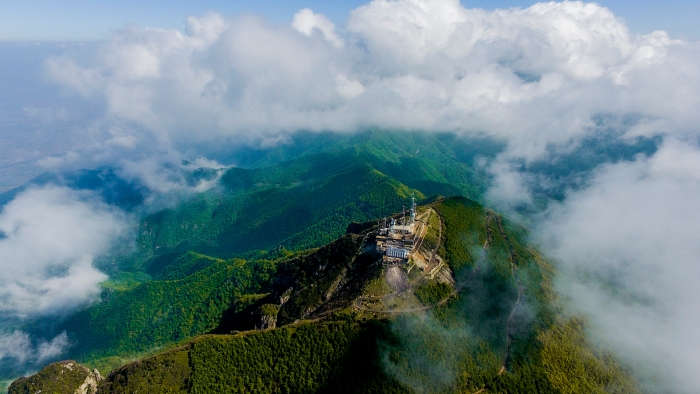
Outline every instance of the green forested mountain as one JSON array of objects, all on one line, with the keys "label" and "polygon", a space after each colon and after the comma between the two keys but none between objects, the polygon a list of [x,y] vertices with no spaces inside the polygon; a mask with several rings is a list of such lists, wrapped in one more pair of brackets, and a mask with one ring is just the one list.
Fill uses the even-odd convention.
[{"label": "green forested mountain", "polygon": [[[54,327],[55,331],[67,330],[76,345],[71,348],[71,356],[80,360],[133,355],[216,329],[223,314],[228,313],[232,302],[241,295],[270,292],[263,283],[274,260],[305,249],[324,245],[342,235],[349,223],[366,221],[399,211],[413,194],[419,199],[455,184],[468,191],[473,170],[446,154],[450,151],[431,135],[417,134],[407,141],[398,134],[368,133],[345,138],[319,152],[307,153],[295,159],[261,168],[231,168],[222,174],[217,188],[193,196],[175,206],[153,213],[141,219],[137,230],[136,251],[102,257],[101,267],[112,273],[113,279],[105,283],[101,302],[69,317]],[[108,196],[125,194],[122,189],[112,190],[114,171],[102,172],[88,179],[85,175],[68,174],[53,179],[72,179],[70,185],[96,189],[105,184]],[[400,173],[401,162],[425,161],[424,169],[406,169],[404,178],[432,186],[424,191],[410,188],[374,167]],[[36,327],[29,325],[27,331],[38,333],[46,327],[41,322]],[[414,154],[422,148],[427,157],[417,159]],[[111,365],[119,363],[120,357],[101,362]],[[438,160],[428,157],[430,144]]]},{"label": "green forested mountain", "polygon": [[[222,258],[229,258],[254,250],[264,250],[282,246],[288,249],[297,250],[323,245],[341,235],[350,221],[362,222],[399,211],[413,193],[419,199],[434,195],[461,195],[478,199],[485,186],[485,176],[474,170],[470,162],[474,157],[458,157],[450,146],[434,135],[420,133],[408,134],[393,132],[368,132],[337,139],[334,143],[298,152],[296,158],[262,167],[249,168],[233,167],[223,173],[216,188],[193,196],[173,207],[148,215],[141,220],[138,230],[137,253],[128,255],[125,259],[105,259],[100,266],[110,272],[116,268],[144,269],[156,276],[165,261],[171,261],[185,251],[193,251]],[[271,162],[272,151],[250,165]]]},{"label": "green forested mountain", "polygon": [[138,246],[154,255],[191,250],[218,257],[227,258],[252,250],[270,249],[281,245],[289,249],[296,250],[322,245],[342,234],[350,221],[365,221],[401,209],[401,205],[414,193],[421,199],[423,194],[406,186],[366,165],[356,165],[349,168],[337,168],[335,173],[322,177],[312,177],[307,168],[302,175],[288,173],[278,174],[273,171],[259,174],[263,171],[232,169],[226,172],[221,179],[222,187],[231,190],[206,193],[195,197],[173,209],[166,209],[143,219],[139,228]]},{"label": "green forested mountain", "polygon": [[[177,347],[114,370],[99,388],[104,393],[161,392],[177,393],[364,392],[390,393],[429,392],[575,393],[602,392],[628,393],[639,391],[634,380],[609,355],[594,348],[585,338],[583,320],[561,317],[552,285],[553,268],[525,243],[525,230],[469,199],[451,198],[423,208],[439,214],[439,252],[454,283],[419,273],[409,276],[416,285],[394,301],[369,302],[382,293],[383,273],[388,270],[365,245],[372,242],[372,231],[347,235],[322,248],[270,261],[214,260],[202,270],[181,279],[139,285],[120,305],[108,299],[100,308],[113,304],[113,309],[96,314],[83,321],[97,325],[99,331],[111,329],[103,339],[128,338],[103,354],[146,349],[138,344],[174,341],[211,330],[219,334],[200,336]],[[274,323],[265,330],[249,330],[265,318]],[[10,392],[23,392],[23,381],[17,381]],[[82,362],[100,362],[87,352]],[[207,258],[189,254],[190,261]],[[180,335],[168,339],[167,330]],[[245,330],[225,333],[229,329]]]},{"label": "green forested mountain", "polygon": [[[474,157],[491,155],[502,147],[492,142],[477,143],[446,135],[366,132],[347,136],[329,135],[238,157],[243,166],[191,176],[218,180],[217,186],[139,219],[135,245],[100,259],[100,267],[110,273],[99,302],[57,322],[33,321],[22,328],[28,332],[67,332],[73,345],[65,356],[100,370],[105,377],[98,392],[204,393],[459,392],[546,393],[639,392],[634,380],[610,355],[595,348],[585,338],[585,320],[565,315],[552,283],[555,268],[527,243],[527,230],[478,203],[487,181],[485,175],[473,168]],[[413,195],[426,204],[418,209],[427,229],[421,249],[428,266],[400,271],[384,264],[373,246],[376,219],[401,212]],[[100,171],[89,186],[105,195],[126,196],[133,202],[146,193],[138,185],[114,181],[112,172]],[[42,388],[39,374],[32,380],[19,380],[9,389],[13,394]],[[134,193],[117,193],[109,190],[126,186]],[[394,274],[402,284],[388,279]]]}]

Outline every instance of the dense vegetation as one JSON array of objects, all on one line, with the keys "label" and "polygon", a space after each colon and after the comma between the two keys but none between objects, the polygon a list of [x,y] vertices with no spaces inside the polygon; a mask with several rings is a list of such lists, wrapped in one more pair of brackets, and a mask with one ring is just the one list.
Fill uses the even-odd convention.
[{"label": "dense vegetation", "polygon": [[[169,265],[162,275],[173,280],[150,281],[121,291],[107,288],[103,294],[103,301],[72,316],[55,329],[70,332],[74,345],[69,352],[72,357],[102,368],[111,368],[122,363],[124,358],[133,357],[154,348],[174,343],[212,331],[227,333],[233,330],[249,330],[257,326],[254,313],[271,315],[272,305],[285,290],[292,289],[298,294],[282,309],[281,320],[287,322],[300,318],[304,310],[320,303],[339,270],[346,269],[359,251],[362,241],[362,236],[347,235],[321,248],[297,256],[292,255],[277,261],[261,259],[248,261],[240,259],[223,260],[189,252],[176,259],[177,265]],[[204,267],[186,276],[195,267]],[[280,307],[275,305],[275,318]],[[275,296],[269,293],[275,291]]]},{"label": "dense vegetation", "polygon": [[473,165],[476,158],[493,157],[506,146],[502,143],[488,139],[460,137],[447,133],[441,134],[387,130],[369,130],[359,133],[343,135],[328,133],[298,133],[291,136],[289,143],[259,150],[247,149],[243,152],[233,153],[242,167],[264,168],[275,164],[300,158],[308,158],[321,154],[328,154],[332,157],[351,158],[355,161],[369,165],[387,175],[414,189],[419,189],[427,195],[463,195],[473,198],[479,198],[485,187],[486,176]]},{"label": "dense vegetation", "polygon": [[473,268],[482,255],[481,251],[487,238],[485,211],[481,205],[471,200],[460,198],[450,198],[440,204],[439,209],[444,225],[444,248],[440,251],[454,271],[458,273],[464,268]]},{"label": "dense vegetation", "polygon": [[289,323],[299,318],[303,318],[306,311],[311,310],[320,305],[341,270],[346,269],[358,253],[362,243],[362,238],[355,235],[346,235],[335,242],[309,255],[284,261],[279,264],[274,286],[279,294],[291,290],[295,296],[288,302],[283,305],[280,315],[280,320],[285,323]]},{"label": "dense vegetation", "polygon": [[[189,250],[208,255],[227,258],[255,249],[270,249],[281,245],[288,249],[297,250],[320,246],[331,241],[344,233],[350,221],[362,222],[398,210],[410,195],[415,192],[421,198],[421,193],[412,190],[370,167],[359,166],[350,170],[319,179],[311,179],[292,177],[285,181],[267,178],[262,175],[254,179],[255,184],[244,192],[236,190],[232,183],[252,174],[242,175],[240,169],[231,169],[222,179],[223,186],[232,188],[232,192],[220,195],[223,191],[212,192],[195,197],[183,203],[175,209],[168,209],[144,218],[139,227],[140,238],[137,242],[143,252],[133,262],[145,262],[147,269],[155,275],[164,264],[153,264],[161,257],[167,259],[174,252],[180,253]],[[246,170],[265,173],[263,170]]]},{"label": "dense vegetation", "polygon": [[550,329],[539,333],[537,340],[541,345],[540,362],[552,386],[562,393],[637,393],[641,391],[635,381],[621,369],[610,354],[602,354],[594,350],[586,341],[583,322],[577,319],[573,319],[564,323],[555,325]]},{"label": "dense vegetation", "polygon": [[318,324],[305,324],[249,335],[230,337],[206,337],[194,342],[190,357],[193,368],[191,393],[299,393],[303,392],[332,393],[404,392],[399,384],[383,372],[378,347],[378,341],[384,342],[386,337],[391,335],[384,323],[372,322],[365,324],[342,320]]},{"label": "dense vegetation", "polygon": [[[204,336],[187,346],[123,368],[110,382],[111,392],[130,392],[114,389],[168,384],[166,392],[317,392],[427,392],[475,392],[482,389],[497,393],[629,393],[640,392],[635,382],[610,356],[597,350],[586,341],[582,320],[561,320],[557,318],[551,285],[552,268],[523,243],[525,230],[496,216],[489,220],[483,207],[467,199],[452,198],[435,205],[444,221],[445,257],[455,268],[461,290],[455,299],[423,315],[402,315],[391,321],[358,321],[352,313],[337,314],[324,322],[296,324],[279,329],[228,336]],[[311,255],[294,257],[277,265],[276,277],[281,290],[292,284],[298,287],[313,287],[335,269],[347,266],[352,251],[357,249],[358,236],[347,236]],[[452,289],[445,284],[429,282],[414,291],[420,301],[429,304],[444,298]],[[240,297],[239,311],[270,299],[266,294]],[[524,287],[522,298],[518,297],[518,283]],[[518,282],[520,277],[538,279]],[[526,302],[528,308],[518,308]]]},{"label": "dense vegetation", "polygon": [[379,344],[392,340],[392,334],[386,322],[381,321],[357,322],[347,316],[318,324],[302,324],[275,330],[244,334],[201,337],[187,345],[125,366],[114,371],[101,388],[100,393],[130,393],[139,392],[162,393],[290,393],[307,392],[326,393],[365,393],[369,392],[402,393],[407,391],[396,380],[384,373],[381,365]]},{"label": "dense vegetation", "polygon": [[[470,167],[472,158],[460,158],[435,135],[417,133],[413,134],[368,132],[340,139],[322,149],[313,149],[292,160],[252,169],[230,168],[222,174],[219,188],[193,197],[175,207],[152,214],[142,220],[139,227],[138,253],[120,261],[103,262],[104,269],[116,266],[151,269],[153,262],[174,252],[178,255],[187,250],[221,258],[229,258],[254,249],[270,249],[282,244],[286,249],[299,250],[323,245],[343,234],[349,221],[364,222],[399,210],[411,193],[420,198],[437,194],[450,195],[459,194],[478,198],[485,185],[485,178]],[[275,161],[258,158],[257,164]]]},{"label": "dense vegetation", "polygon": [[452,288],[447,284],[438,282],[436,283],[431,282],[421,286],[415,290],[415,294],[420,301],[425,304],[430,305],[435,303],[444,299],[452,292]]},{"label": "dense vegetation", "polygon": [[[426,317],[402,316],[391,325],[398,340],[394,345],[386,347],[387,370],[404,384],[423,392],[475,392],[483,388],[495,393],[629,393],[640,392],[635,382],[609,355],[596,350],[585,339],[583,322],[579,320],[564,320],[556,317],[556,299],[551,287],[552,268],[523,243],[525,230],[494,216],[489,221],[482,206],[466,199],[452,198],[437,205],[445,224],[445,257],[456,270],[456,277],[463,289],[455,300],[432,310]],[[417,289],[416,295],[425,298],[437,284]]]},{"label": "dense vegetation", "polygon": [[[584,321],[561,318],[552,284],[554,269],[526,243],[528,231],[465,197],[428,199],[440,217],[433,213],[425,247],[436,247],[452,271],[459,291],[449,302],[414,316],[403,315],[392,320],[360,319],[350,311],[363,286],[380,271],[376,254],[363,248],[363,234],[378,218],[400,210],[414,192],[419,199],[436,194],[479,197],[486,179],[468,166],[476,155],[498,152],[498,143],[485,150],[470,149],[466,141],[445,135],[375,133],[330,138],[322,144],[309,143],[297,151],[272,150],[248,158],[249,167],[224,170],[216,188],[141,219],[135,249],[99,261],[102,268],[114,274],[105,284],[101,302],[59,322],[26,327],[27,332],[48,327],[71,334],[70,356],[105,369],[121,364],[127,359],[177,345],[206,333],[228,334],[257,327],[261,317],[285,326],[274,330],[198,337],[183,346],[122,367],[105,384],[106,392],[474,392],[484,388],[491,392],[515,393],[638,392],[634,382],[610,356],[596,350],[586,341]],[[108,170],[84,173],[62,180],[101,190],[105,198],[130,209],[138,205],[146,193],[137,185],[125,183]],[[454,290],[449,285],[430,282],[414,289],[415,297],[426,306],[442,300]],[[200,179],[215,179],[218,173],[204,170],[187,175],[193,185]],[[321,316],[327,319],[314,323],[293,323]]]},{"label": "dense vegetation", "polygon": [[[417,392],[435,393],[488,391],[498,393],[632,393],[640,391],[633,380],[608,354],[598,351],[585,340],[583,320],[557,318],[555,295],[551,289],[552,268],[523,242],[526,231],[467,199],[451,198],[434,204],[444,223],[443,234],[444,258],[453,267],[460,291],[453,300],[421,315],[402,315],[392,320],[359,320],[346,303],[345,310],[316,323],[298,323],[275,329],[231,335],[205,335],[183,346],[117,369],[103,385],[101,392],[122,393],[141,391],[176,393],[219,392],[223,393],[360,392],[390,393]],[[212,329],[218,323],[214,317],[262,315],[273,318],[285,311],[288,324],[310,307],[329,301],[327,283],[337,283],[338,274],[347,279],[362,255],[362,235],[349,234],[322,248],[276,261],[219,260],[191,253],[179,257],[185,272],[193,266],[206,267],[182,279],[144,284],[124,293],[150,300],[163,299],[163,303],[141,303],[138,309],[125,302],[109,302],[87,311],[94,313],[110,305],[121,305],[125,311],[103,310],[106,325],[89,328],[101,331],[125,323],[119,332],[106,332],[102,340],[122,339],[104,348],[105,354],[137,350],[140,342],[165,344]],[[416,298],[430,305],[451,293],[451,286],[429,281],[415,290]],[[191,299],[184,314],[185,297],[177,298],[180,293]],[[95,314],[83,321],[98,322]],[[166,304],[180,311],[164,311]],[[99,345],[87,342],[86,350]],[[177,290],[168,293],[166,284]]]},{"label": "dense vegetation", "polygon": [[[276,324],[282,325],[289,324],[302,319],[313,318],[317,314],[330,310],[341,309],[350,305],[361,289],[365,273],[376,260],[362,251],[363,237],[355,234],[348,234],[329,244],[306,253],[280,260],[277,264],[271,286],[271,293],[264,295],[252,295],[239,298],[222,320],[222,324],[214,331],[218,333],[228,333],[232,331],[240,331],[260,327],[259,317],[274,317]],[[346,278],[345,286],[338,286],[343,278]]]},{"label": "dense vegetation", "polygon": [[168,351],[161,354],[128,364],[116,370],[110,375],[108,380],[102,383],[98,393],[113,394],[148,393],[171,394],[183,394],[188,393],[191,383],[191,375],[192,371],[189,361],[189,351],[192,346],[186,346]]},{"label": "dense vegetation", "polygon": [[130,355],[205,333],[217,327],[224,312],[231,307],[233,301],[247,294],[260,293],[267,288],[275,268],[273,263],[267,260],[249,261],[235,259],[224,261],[218,261],[184,279],[148,282],[124,292],[106,290],[103,296],[103,302],[93,306],[69,318],[60,328],[69,331],[76,344],[71,350],[72,355],[82,361],[113,355]]}]

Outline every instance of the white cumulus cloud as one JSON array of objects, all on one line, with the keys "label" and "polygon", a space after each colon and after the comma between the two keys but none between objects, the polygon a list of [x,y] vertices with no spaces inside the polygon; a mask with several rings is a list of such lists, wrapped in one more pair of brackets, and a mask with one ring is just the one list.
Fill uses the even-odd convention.
[{"label": "white cumulus cloud", "polygon": [[335,25],[324,15],[314,13],[310,8],[305,8],[296,13],[293,18],[292,27],[307,36],[311,36],[316,29],[321,32],[326,40],[330,42],[335,46],[340,48],[344,46],[344,42],[340,36],[335,31]]},{"label": "white cumulus cloud", "polygon": [[375,0],[353,11],[340,32],[326,17],[305,8],[295,15],[292,25],[274,25],[253,15],[226,19],[216,13],[188,20],[187,32],[130,26],[115,32],[93,55],[79,60],[68,55],[50,59],[47,68],[52,79],[82,94],[96,95],[108,102],[103,127],[125,122],[139,127],[164,146],[182,150],[192,142],[260,140],[300,129],[350,131],[365,126],[485,133],[508,141],[510,155],[530,159],[543,155],[549,145],[568,145],[590,132],[593,116],[603,113],[637,114],[643,121],[633,132],[644,135],[684,131],[694,133],[690,126],[700,120],[697,112],[700,77],[696,71],[700,52],[697,44],[673,39],[660,31],[641,36],[630,34],[624,22],[607,9],[596,4],[573,1],[538,3],[530,7],[491,11],[464,8],[458,0]]},{"label": "white cumulus cloud", "polygon": [[85,201],[78,193],[65,188],[47,187],[42,189],[31,189],[22,193],[4,207],[0,213],[0,266],[3,274],[0,278],[0,311],[7,316],[29,317],[38,315],[65,314],[85,304],[96,300],[100,293],[99,283],[108,277],[92,265],[93,256],[106,251],[110,245],[124,230],[126,223],[121,215],[98,203]]}]

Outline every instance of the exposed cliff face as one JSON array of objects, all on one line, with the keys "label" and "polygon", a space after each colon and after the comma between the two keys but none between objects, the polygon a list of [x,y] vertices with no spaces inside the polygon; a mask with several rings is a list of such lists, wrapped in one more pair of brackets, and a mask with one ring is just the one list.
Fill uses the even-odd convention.
[{"label": "exposed cliff face", "polygon": [[38,373],[29,377],[21,378],[12,383],[8,389],[8,394],[25,394],[29,393],[33,394],[44,393],[67,394],[95,394],[99,384],[103,379],[98,370],[90,370],[74,361],[71,360],[54,363],[49,365],[44,368]]},{"label": "exposed cliff face", "polygon": [[93,369],[93,371],[89,373],[84,382],[76,389],[75,394],[93,394],[97,392],[98,386],[101,381],[104,380],[97,369]]},{"label": "exposed cliff face", "polygon": [[348,234],[327,245],[279,262],[272,284],[271,293],[244,297],[236,301],[224,315],[219,326],[211,333],[226,334],[242,331],[272,329],[307,319],[317,319],[327,316],[334,311],[352,307],[353,302],[360,296],[362,290],[367,283],[381,268],[380,262],[381,256],[376,254],[374,247],[367,247],[367,234]]},{"label": "exposed cliff face", "polygon": [[376,254],[374,247],[367,248],[366,234],[348,234],[308,255],[303,256],[280,263],[274,283],[274,293],[279,294],[280,306],[277,321],[278,326],[286,325],[303,319],[314,319],[325,316],[333,311],[351,307],[353,301],[361,295],[361,291],[370,279],[382,267],[379,263],[381,256]]},{"label": "exposed cliff face", "polygon": [[253,318],[255,329],[261,330],[272,329],[276,328],[277,319],[277,315],[281,306],[274,304],[264,304],[259,308],[253,312]]}]

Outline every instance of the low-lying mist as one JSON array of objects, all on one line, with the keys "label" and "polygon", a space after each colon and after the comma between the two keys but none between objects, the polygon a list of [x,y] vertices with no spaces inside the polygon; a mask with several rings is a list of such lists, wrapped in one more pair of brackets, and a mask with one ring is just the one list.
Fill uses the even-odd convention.
[{"label": "low-lying mist", "polygon": [[107,251],[116,240],[123,236],[128,224],[127,216],[122,212],[108,206],[92,193],[76,191],[65,187],[46,186],[39,188],[30,188],[20,193],[0,210],[0,231],[4,235],[0,240],[0,314],[0,365],[4,377],[7,371],[24,372],[24,368],[37,366],[61,356],[70,345],[66,332],[52,338],[36,338],[14,328],[29,320],[42,317],[57,318],[67,316],[79,308],[98,300],[102,289],[99,284],[108,277],[93,265],[93,257]]},{"label": "low-lying mist", "polygon": [[700,343],[700,335],[696,329],[700,316],[697,312],[699,297],[696,287],[700,274],[697,258],[700,254],[700,211],[696,208],[700,189],[700,150],[691,143],[671,140],[665,143],[651,158],[641,157],[632,162],[605,165],[596,171],[588,188],[571,193],[563,203],[552,206],[538,224],[537,238],[549,254],[555,257],[563,274],[558,283],[558,290],[569,298],[573,309],[589,317],[592,336],[620,355],[640,373],[651,392],[695,393],[700,385],[697,375],[698,358],[695,345]]}]

